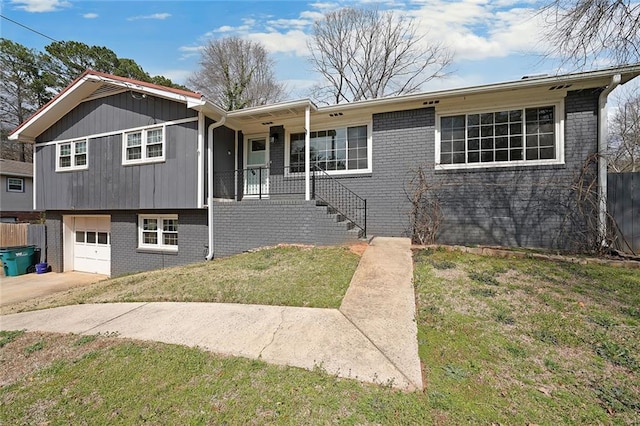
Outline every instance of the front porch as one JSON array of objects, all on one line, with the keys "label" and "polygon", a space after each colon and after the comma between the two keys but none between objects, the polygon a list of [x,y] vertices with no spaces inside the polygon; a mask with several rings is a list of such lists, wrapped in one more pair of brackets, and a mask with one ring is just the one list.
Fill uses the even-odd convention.
[{"label": "front porch", "polygon": [[301,173],[298,167],[253,167],[227,171],[213,172],[213,199],[220,201],[256,201],[303,200],[314,201],[316,206],[326,207],[327,213],[331,215],[335,215],[338,222],[349,222],[348,229],[357,228],[359,237],[366,237],[367,221],[367,200],[361,197],[325,171],[314,165],[309,172],[309,198],[306,197],[306,184],[305,173]]}]

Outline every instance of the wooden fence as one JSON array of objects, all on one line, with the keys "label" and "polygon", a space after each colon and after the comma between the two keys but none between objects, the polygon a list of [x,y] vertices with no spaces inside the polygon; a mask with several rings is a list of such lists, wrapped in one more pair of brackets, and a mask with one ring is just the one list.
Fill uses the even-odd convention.
[{"label": "wooden fence", "polygon": [[9,247],[27,245],[28,235],[28,231],[29,223],[0,223],[0,247]]},{"label": "wooden fence", "polygon": [[626,252],[640,253],[640,172],[634,173],[612,173],[608,174],[608,212],[616,222],[619,232],[618,248]]}]

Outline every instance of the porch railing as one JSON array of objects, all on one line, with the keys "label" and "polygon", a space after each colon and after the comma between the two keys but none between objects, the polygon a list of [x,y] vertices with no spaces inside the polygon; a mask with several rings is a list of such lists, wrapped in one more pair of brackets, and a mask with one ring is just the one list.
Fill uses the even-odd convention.
[{"label": "porch railing", "polygon": [[[243,198],[261,199],[292,195],[297,196],[305,194],[305,178],[304,173],[300,173],[300,166],[294,168],[282,167],[258,167],[218,172],[214,173],[214,185],[213,192],[215,198],[239,200]],[[348,188],[338,180],[319,167],[314,165],[311,169],[311,198],[326,205],[361,229],[366,237],[367,219],[367,201]]]},{"label": "porch railing", "polygon": [[305,191],[305,182],[304,175],[298,173],[290,174],[288,168],[282,167],[278,168],[274,167],[253,167],[249,168],[218,172],[214,173],[214,198],[239,199],[245,197],[256,198],[261,199],[284,195],[304,195]]}]

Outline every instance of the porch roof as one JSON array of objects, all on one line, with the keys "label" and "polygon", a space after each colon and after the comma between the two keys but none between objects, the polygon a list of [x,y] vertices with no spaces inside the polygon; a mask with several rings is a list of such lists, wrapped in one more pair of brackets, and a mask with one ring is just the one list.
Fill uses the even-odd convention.
[{"label": "porch roof", "polygon": [[269,126],[303,124],[305,108],[310,107],[311,121],[314,125],[321,125],[345,116],[356,119],[368,117],[372,114],[409,109],[416,109],[443,103],[467,102],[473,99],[501,100],[507,97],[527,97],[531,95],[557,97],[568,91],[598,88],[609,86],[613,75],[621,74],[621,85],[640,75],[640,64],[629,65],[598,70],[559,75],[523,77],[519,80],[482,85],[419,93],[324,106],[318,106],[309,99],[305,99],[255,107],[229,112],[227,122],[230,126],[240,130],[251,131],[268,130]]}]

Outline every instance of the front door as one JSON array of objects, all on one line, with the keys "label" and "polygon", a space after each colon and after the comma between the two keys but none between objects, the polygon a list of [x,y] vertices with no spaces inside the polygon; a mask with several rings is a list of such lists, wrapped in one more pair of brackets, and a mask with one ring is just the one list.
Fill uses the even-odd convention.
[{"label": "front door", "polygon": [[249,137],[246,141],[246,156],[244,178],[244,195],[251,197],[260,197],[268,196],[269,172],[269,148],[267,136],[261,137]]}]

